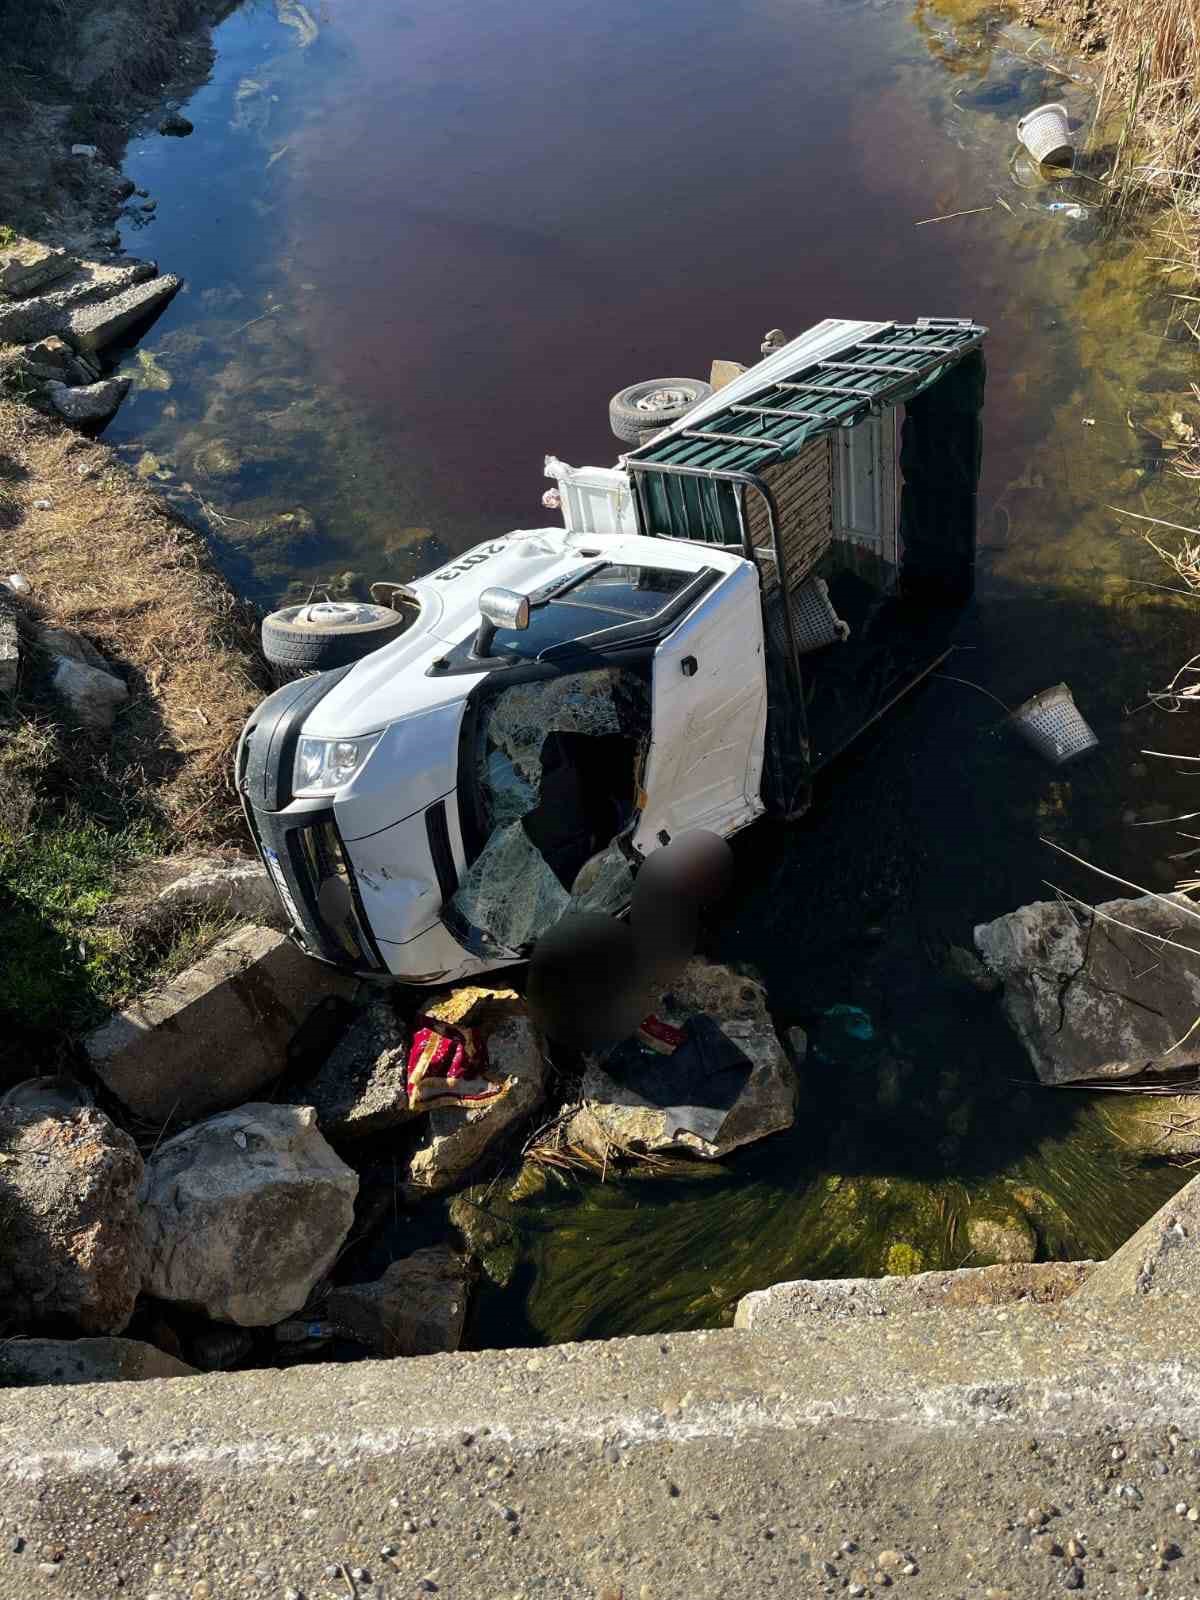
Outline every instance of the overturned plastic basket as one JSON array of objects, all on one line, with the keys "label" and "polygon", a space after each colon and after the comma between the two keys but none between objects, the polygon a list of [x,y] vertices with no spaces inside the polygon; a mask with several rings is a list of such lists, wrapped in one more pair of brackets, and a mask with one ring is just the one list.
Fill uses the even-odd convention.
[{"label": "overturned plastic basket", "polygon": [[1075,704],[1071,690],[1067,684],[1060,683],[1033,696],[1012,712],[1010,718],[1012,725],[1033,748],[1055,765],[1061,766],[1075,760],[1098,746],[1097,737]]},{"label": "overturned plastic basket", "polygon": [[1072,166],[1074,158],[1074,150],[1070,140],[1068,111],[1062,103],[1050,103],[1034,108],[1017,122],[1017,137],[1037,162],[1054,166]]}]

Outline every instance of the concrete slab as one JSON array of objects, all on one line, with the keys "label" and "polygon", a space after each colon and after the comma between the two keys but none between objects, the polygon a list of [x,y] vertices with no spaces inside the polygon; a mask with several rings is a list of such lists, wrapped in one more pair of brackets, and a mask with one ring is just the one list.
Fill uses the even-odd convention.
[{"label": "concrete slab", "polygon": [[66,320],[65,335],[76,349],[84,351],[101,350],[162,309],[181,286],[181,280],[173,275],[165,275],[131,286],[112,298],[72,310]]},{"label": "concrete slab", "polygon": [[[448,1599],[695,1600],[858,1593],[904,1600],[1050,1599],[1083,1583],[1087,1597],[1195,1594],[1200,1528],[1174,1510],[1198,1499],[1193,1443],[1200,1431],[1200,1362],[1193,1316],[1165,1298],[1083,1309],[1023,1306],[863,1321],[762,1337],[731,1331],[171,1380],[134,1386],[0,1392],[0,1491],[7,1533],[24,1540],[21,1555],[0,1549],[0,1600],[23,1600],[52,1583],[56,1596],[299,1594],[318,1600],[352,1592],[338,1568],[363,1569],[352,1585],[363,1600],[438,1594]],[[887,1551],[911,1555],[887,1587],[871,1580]],[[1085,1557],[1061,1553],[1077,1537]]]},{"label": "concrete slab", "polygon": [[734,1327],[758,1333],[786,1329],[808,1321],[833,1321],[925,1311],[956,1310],[1020,1303],[1049,1304],[1065,1300],[1077,1290],[1097,1265],[1090,1262],[1022,1263],[871,1279],[801,1280],[786,1282],[749,1294],[738,1303]]},{"label": "concrete slab", "polygon": [[197,1369],[143,1341],[116,1337],[99,1337],[72,1340],[31,1338],[9,1339],[0,1346],[0,1377],[12,1383],[60,1385],[93,1384],[160,1379],[197,1375]]},{"label": "concrete slab", "polygon": [[1200,1178],[1194,1179],[1160,1210],[1111,1257],[1099,1266],[1080,1294],[1084,1303],[1120,1301],[1130,1296],[1200,1295]]},{"label": "concrete slab", "polygon": [[283,934],[271,929],[249,927],[220,942],[204,959],[164,986],[139,999],[86,1037],[83,1044],[95,1072],[124,1106],[148,1122],[180,1124],[252,1099],[285,1070],[289,1042],[315,1005],[328,996],[352,997],[358,981],[303,955]]}]

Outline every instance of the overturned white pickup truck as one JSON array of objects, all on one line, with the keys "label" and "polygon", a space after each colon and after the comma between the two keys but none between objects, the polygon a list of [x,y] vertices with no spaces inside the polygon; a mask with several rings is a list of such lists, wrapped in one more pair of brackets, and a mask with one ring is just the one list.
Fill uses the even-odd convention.
[{"label": "overturned white pickup truck", "polygon": [[925,319],[913,324],[827,320],[745,372],[609,469],[574,469],[551,457],[545,469],[558,482],[565,526],[508,533],[393,593],[393,608],[327,602],[277,613],[267,624],[284,656],[318,670],[277,690],[251,716],[239,746],[236,777],[251,830],[304,950],[329,963],[418,985],[445,982],[525,960],[536,940],[569,909],[623,911],[640,861],[686,829],[732,835],[765,813],[791,819],[803,813],[812,776],[944,656],[949,624],[972,593],[984,378],[983,329],[967,320]]}]

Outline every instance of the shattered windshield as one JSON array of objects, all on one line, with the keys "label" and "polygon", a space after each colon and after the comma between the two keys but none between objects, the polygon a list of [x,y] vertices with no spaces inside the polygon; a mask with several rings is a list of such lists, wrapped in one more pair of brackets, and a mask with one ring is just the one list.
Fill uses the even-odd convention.
[{"label": "shattered windshield", "polygon": [[452,901],[451,912],[511,951],[525,949],[569,910],[619,911],[627,903],[632,884],[631,866],[615,839],[634,820],[641,767],[650,733],[649,673],[634,668],[605,668],[491,689],[480,706],[471,733],[475,804],[482,845]]}]

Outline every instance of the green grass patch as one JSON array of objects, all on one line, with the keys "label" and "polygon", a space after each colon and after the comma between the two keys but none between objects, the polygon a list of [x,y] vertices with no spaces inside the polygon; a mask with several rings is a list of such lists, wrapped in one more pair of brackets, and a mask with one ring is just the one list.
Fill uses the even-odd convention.
[{"label": "green grass patch", "polygon": [[157,853],[161,844],[152,825],[140,823],[113,829],[74,810],[60,816],[37,817],[18,837],[6,837],[0,820],[0,904],[7,936],[0,952],[0,1012],[9,1011],[22,1033],[71,1033],[99,1021],[114,1002],[135,988],[146,965],[147,952],[110,914],[134,867]]}]

